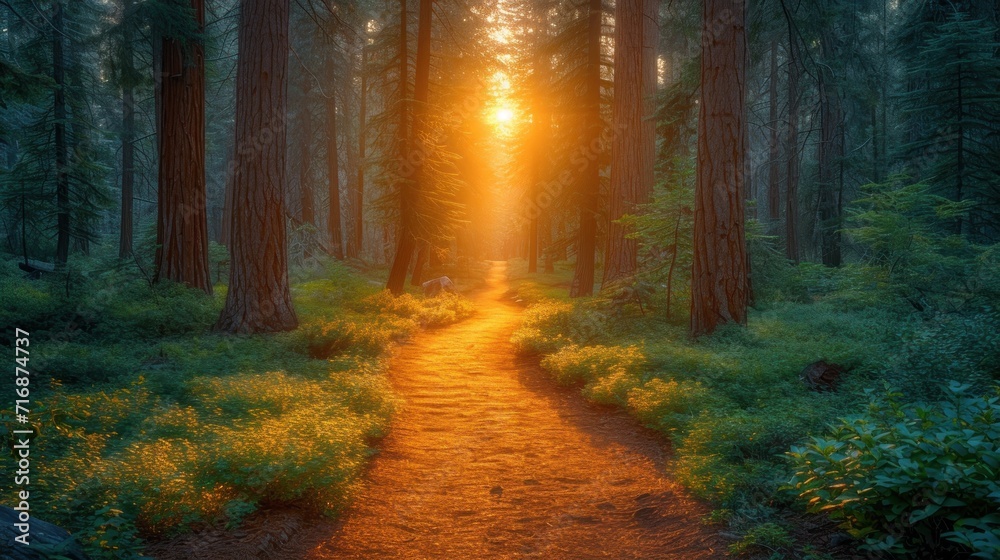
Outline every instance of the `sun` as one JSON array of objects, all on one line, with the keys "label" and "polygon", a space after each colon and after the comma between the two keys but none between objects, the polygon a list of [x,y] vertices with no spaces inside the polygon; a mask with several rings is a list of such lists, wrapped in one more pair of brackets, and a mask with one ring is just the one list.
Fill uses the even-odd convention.
[{"label": "sun", "polygon": [[514,111],[510,108],[506,107],[498,108],[495,113],[494,118],[497,123],[504,124],[510,123],[514,118]]}]

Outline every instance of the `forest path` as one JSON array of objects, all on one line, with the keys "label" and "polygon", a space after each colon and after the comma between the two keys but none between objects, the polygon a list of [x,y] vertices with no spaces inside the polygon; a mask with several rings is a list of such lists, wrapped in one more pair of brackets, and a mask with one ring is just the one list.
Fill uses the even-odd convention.
[{"label": "forest path", "polygon": [[338,527],[322,530],[306,530],[294,537],[303,555],[288,550],[280,556],[314,559],[469,559],[473,558],[618,559],[694,559],[723,557],[721,541],[699,519],[706,512],[661,473],[666,451],[657,436],[644,430],[622,412],[585,403],[577,390],[558,388],[538,369],[537,361],[517,358],[509,338],[519,323],[522,309],[506,301],[506,263],[493,263],[485,288],[472,295],[479,311],[472,318],[444,329],[422,332],[397,350],[390,363],[390,379],[404,403],[366,478],[365,487]]},{"label": "forest path", "polygon": [[296,507],[262,509],[234,531],[211,529],[153,545],[146,553],[161,560],[224,559],[342,560],[507,559],[585,560],[594,559],[702,559],[723,557],[724,544],[700,519],[707,511],[662,473],[667,450],[660,436],[641,428],[622,410],[588,404],[576,389],[559,387],[538,367],[537,359],[517,358],[510,337],[521,321],[522,309],[507,300],[506,263],[493,263],[485,287],[471,294],[478,308],[475,316],[446,328],[420,332],[395,351],[390,362],[390,378],[403,403],[367,474],[357,499],[338,521],[324,520]]}]

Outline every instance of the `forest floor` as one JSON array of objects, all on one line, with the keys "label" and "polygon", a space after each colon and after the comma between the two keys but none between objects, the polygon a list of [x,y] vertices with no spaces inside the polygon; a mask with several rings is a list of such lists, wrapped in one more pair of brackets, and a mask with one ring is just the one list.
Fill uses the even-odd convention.
[{"label": "forest floor", "polygon": [[716,558],[724,556],[725,543],[701,519],[709,511],[663,473],[668,451],[662,437],[641,427],[623,411],[586,402],[577,391],[558,386],[540,370],[535,359],[517,357],[509,338],[521,321],[522,308],[507,300],[506,263],[493,263],[484,288],[470,295],[479,310],[474,317],[446,328],[419,333],[395,351],[390,364],[390,378],[403,403],[353,505],[336,522],[322,521],[295,509],[262,510],[235,533],[192,534],[146,551],[159,558],[407,558],[617,558]]}]

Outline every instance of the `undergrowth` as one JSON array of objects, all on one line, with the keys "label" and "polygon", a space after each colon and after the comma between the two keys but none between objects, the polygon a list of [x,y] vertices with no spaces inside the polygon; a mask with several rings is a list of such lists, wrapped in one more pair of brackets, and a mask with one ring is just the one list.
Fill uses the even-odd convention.
[{"label": "undergrowth", "polygon": [[[812,436],[824,435],[842,416],[865,413],[869,388],[889,386],[904,387],[908,400],[939,400],[949,378],[968,384],[971,392],[988,393],[999,376],[1000,345],[994,344],[1000,319],[990,308],[939,316],[915,313],[911,307],[865,287],[878,278],[851,266],[835,271],[806,265],[786,272],[785,283],[771,288],[776,296],[753,309],[747,327],[724,326],[711,336],[692,341],[681,318],[658,317],[662,310],[600,295],[571,301],[565,298],[572,269],[564,264],[553,274],[527,275],[522,266],[516,269],[511,297],[527,305],[524,323],[511,337],[519,353],[540,355],[542,367],[561,383],[577,386],[590,401],[624,407],[643,424],[669,437],[675,452],[669,469],[679,482],[723,511],[732,531],[746,535],[730,549],[734,554],[752,554],[768,550],[812,554],[803,547],[792,547],[776,521],[797,508],[800,492],[786,489],[794,471],[786,453]],[[814,392],[797,377],[805,366],[820,359],[837,364],[847,371],[836,391]]]},{"label": "undergrowth", "polygon": [[[459,321],[474,312],[470,303],[457,294],[430,299],[407,294],[395,299],[382,290],[381,270],[362,274],[338,262],[314,262],[312,267],[292,270],[293,297],[302,327],[290,333],[232,337],[210,331],[225,298],[225,285],[217,285],[213,297],[169,282],[152,286],[133,268],[95,259],[76,263],[75,272],[35,281],[23,279],[13,262],[0,263],[0,321],[6,333],[18,327],[31,332],[32,418],[39,434],[32,444],[32,515],[71,530],[94,559],[140,557],[144,539],[160,539],[205,524],[233,526],[264,504],[294,503],[333,516],[349,503],[376,439],[385,434],[396,403],[384,375],[386,350],[419,327],[438,327]],[[0,430],[6,448],[14,426],[11,410],[3,410]],[[9,504],[13,497],[12,476],[0,480],[0,500]]]}]

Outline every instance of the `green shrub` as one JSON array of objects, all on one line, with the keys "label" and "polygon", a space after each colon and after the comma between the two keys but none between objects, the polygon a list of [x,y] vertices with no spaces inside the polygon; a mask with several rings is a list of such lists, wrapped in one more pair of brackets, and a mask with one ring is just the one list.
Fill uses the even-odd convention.
[{"label": "green shrub", "polygon": [[944,378],[970,385],[983,391],[1000,378],[1000,315],[988,308],[974,313],[960,314],[940,314],[932,321],[919,320],[914,328],[906,328],[899,336],[899,348],[884,364],[887,379],[894,385],[905,388],[908,395],[915,400],[930,400],[940,398],[942,387],[940,380]]},{"label": "green shrub", "polygon": [[741,555],[757,552],[762,549],[773,553],[793,545],[794,541],[783,527],[774,523],[763,523],[752,528],[737,542],[730,545],[729,550],[730,554]]},{"label": "green shrub", "polygon": [[221,300],[177,283],[163,281],[151,287],[141,282],[132,282],[123,286],[113,286],[95,290],[89,295],[85,304],[81,306],[80,313],[95,324],[92,334],[98,337],[116,337],[121,340],[149,339],[203,332],[209,329],[218,317]]},{"label": "green shrub", "polygon": [[616,370],[620,370],[629,375],[638,375],[645,366],[645,358],[641,350],[634,346],[623,347],[617,346],[581,346],[571,344],[542,359],[541,366],[552,373],[557,381],[563,384],[572,384],[582,382],[591,382],[607,375]]},{"label": "green shrub", "polygon": [[843,421],[829,437],[812,439],[810,444],[793,448],[791,454],[795,472],[790,484],[813,512],[824,511],[841,520],[854,536],[864,539],[870,548],[904,554],[921,551],[943,555],[965,549],[982,558],[995,558],[1000,552],[1000,397],[973,397],[966,394],[967,387],[952,382],[946,400],[932,406],[900,403],[900,393],[890,393],[886,399],[873,399],[866,415]]},{"label": "green shrub", "polygon": [[91,384],[108,382],[120,378],[131,379],[141,366],[143,357],[148,347],[139,344],[131,345],[116,345],[103,347],[90,344],[83,344],[72,342],[48,342],[38,347],[31,357],[35,360],[33,369],[66,384]]},{"label": "green shrub", "polygon": [[710,393],[701,383],[694,381],[679,381],[655,378],[628,392],[628,409],[648,427],[671,435],[687,427],[692,415],[710,402]]},{"label": "green shrub", "polygon": [[340,320],[320,321],[300,326],[297,334],[304,341],[309,356],[315,359],[327,359],[350,350],[354,354],[369,356],[376,356],[383,352],[392,340],[393,330],[384,328],[380,323],[376,321],[359,324],[352,321]]}]

